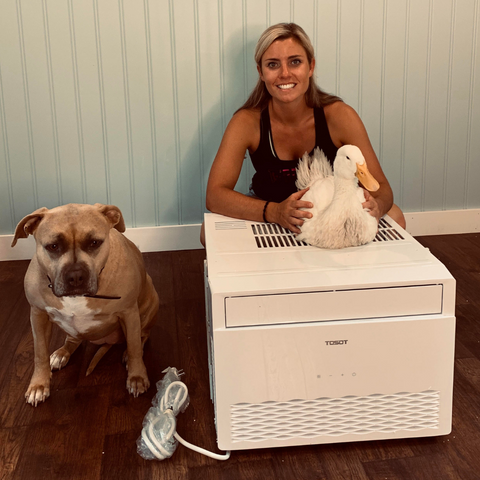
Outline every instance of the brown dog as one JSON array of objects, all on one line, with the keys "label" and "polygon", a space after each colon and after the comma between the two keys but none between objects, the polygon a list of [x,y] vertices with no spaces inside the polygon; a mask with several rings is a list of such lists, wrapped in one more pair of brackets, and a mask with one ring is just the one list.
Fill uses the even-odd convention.
[{"label": "brown dog", "polygon": [[[97,204],[93,205],[70,204],[52,209],[42,208],[23,218],[16,227],[12,248],[19,238],[25,238],[32,233],[36,242],[36,252],[28,268],[25,279],[25,290],[27,299],[31,306],[30,320],[33,332],[35,367],[26,395],[27,402],[34,406],[46,400],[50,393],[51,370],[63,368],[83,339],[102,345],[94,357],[87,371],[87,376],[113,343],[127,342],[126,360],[128,373],[126,389],[136,397],[148,389],[149,382],[143,359],[143,346],[154,323],[159,305],[158,297],[150,277],[145,271],[142,255],[136,246],[121,233],[126,230],[121,210],[114,206]],[[50,322],[54,322],[67,333],[65,344],[50,356],[48,350],[52,326]]]}]

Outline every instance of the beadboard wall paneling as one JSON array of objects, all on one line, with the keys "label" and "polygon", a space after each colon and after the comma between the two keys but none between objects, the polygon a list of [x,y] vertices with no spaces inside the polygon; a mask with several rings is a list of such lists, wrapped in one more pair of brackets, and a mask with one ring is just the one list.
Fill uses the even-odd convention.
[{"label": "beadboard wall paneling", "polygon": [[[325,90],[338,94],[359,112],[394,191],[396,202],[407,212],[473,209],[480,207],[480,139],[479,44],[480,0],[190,0],[0,0],[0,234],[10,234],[21,217],[42,206],[53,207],[67,202],[112,203],[121,207],[128,227],[197,224],[202,221],[208,173],[225,128],[234,111],[243,103],[258,79],[253,54],[257,38],[268,25],[282,21],[295,21],[305,28],[316,48],[317,81]],[[246,193],[254,170],[247,155],[236,189]]]}]

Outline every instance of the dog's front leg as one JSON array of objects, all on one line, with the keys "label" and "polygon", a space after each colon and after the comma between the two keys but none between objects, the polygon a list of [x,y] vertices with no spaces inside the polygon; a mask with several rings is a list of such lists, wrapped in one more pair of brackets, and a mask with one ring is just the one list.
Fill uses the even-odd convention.
[{"label": "dog's front leg", "polygon": [[26,402],[36,407],[38,403],[45,401],[50,396],[50,384],[51,374],[49,356],[48,350],[51,336],[52,325],[46,312],[35,307],[31,307],[30,318],[34,343],[34,371],[29,386],[25,395]]},{"label": "dog's front leg", "polygon": [[50,355],[50,364],[51,370],[59,370],[65,366],[68,362],[71,356],[76,350],[82,341],[71,336],[67,335],[64,345],[58,349]]},{"label": "dog's front leg", "polygon": [[150,384],[145,366],[143,360],[143,352],[141,336],[140,316],[137,306],[126,311],[121,321],[122,326],[127,342],[127,369],[128,373],[126,386],[128,391],[136,397],[149,389]]}]

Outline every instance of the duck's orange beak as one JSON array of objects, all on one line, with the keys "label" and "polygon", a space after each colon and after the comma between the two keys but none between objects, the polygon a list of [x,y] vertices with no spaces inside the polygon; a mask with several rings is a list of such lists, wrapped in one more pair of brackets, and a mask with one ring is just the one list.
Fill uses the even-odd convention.
[{"label": "duck's orange beak", "polygon": [[367,167],[366,162],[361,165],[357,164],[357,168],[356,175],[359,180],[365,189],[369,191],[376,191],[381,187],[377,181],[369,171]]}]

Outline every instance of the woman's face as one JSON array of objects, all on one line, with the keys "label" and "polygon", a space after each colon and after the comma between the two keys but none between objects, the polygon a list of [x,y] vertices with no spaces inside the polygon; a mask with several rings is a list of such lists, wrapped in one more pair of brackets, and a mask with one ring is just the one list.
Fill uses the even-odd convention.
[{"label": "woman's face", "polygon": [[262,57],[261,65],[257,67],[261,79],[265,84],[267,89],[273,99],[283,102],[290,102],[302,98],[309,86],[309,80],[313,73],[315,62],[313,58],[310,65],[308,62],[306,51],[295,38],[287,38],[289,39],[277,40],[271,44]]}]

